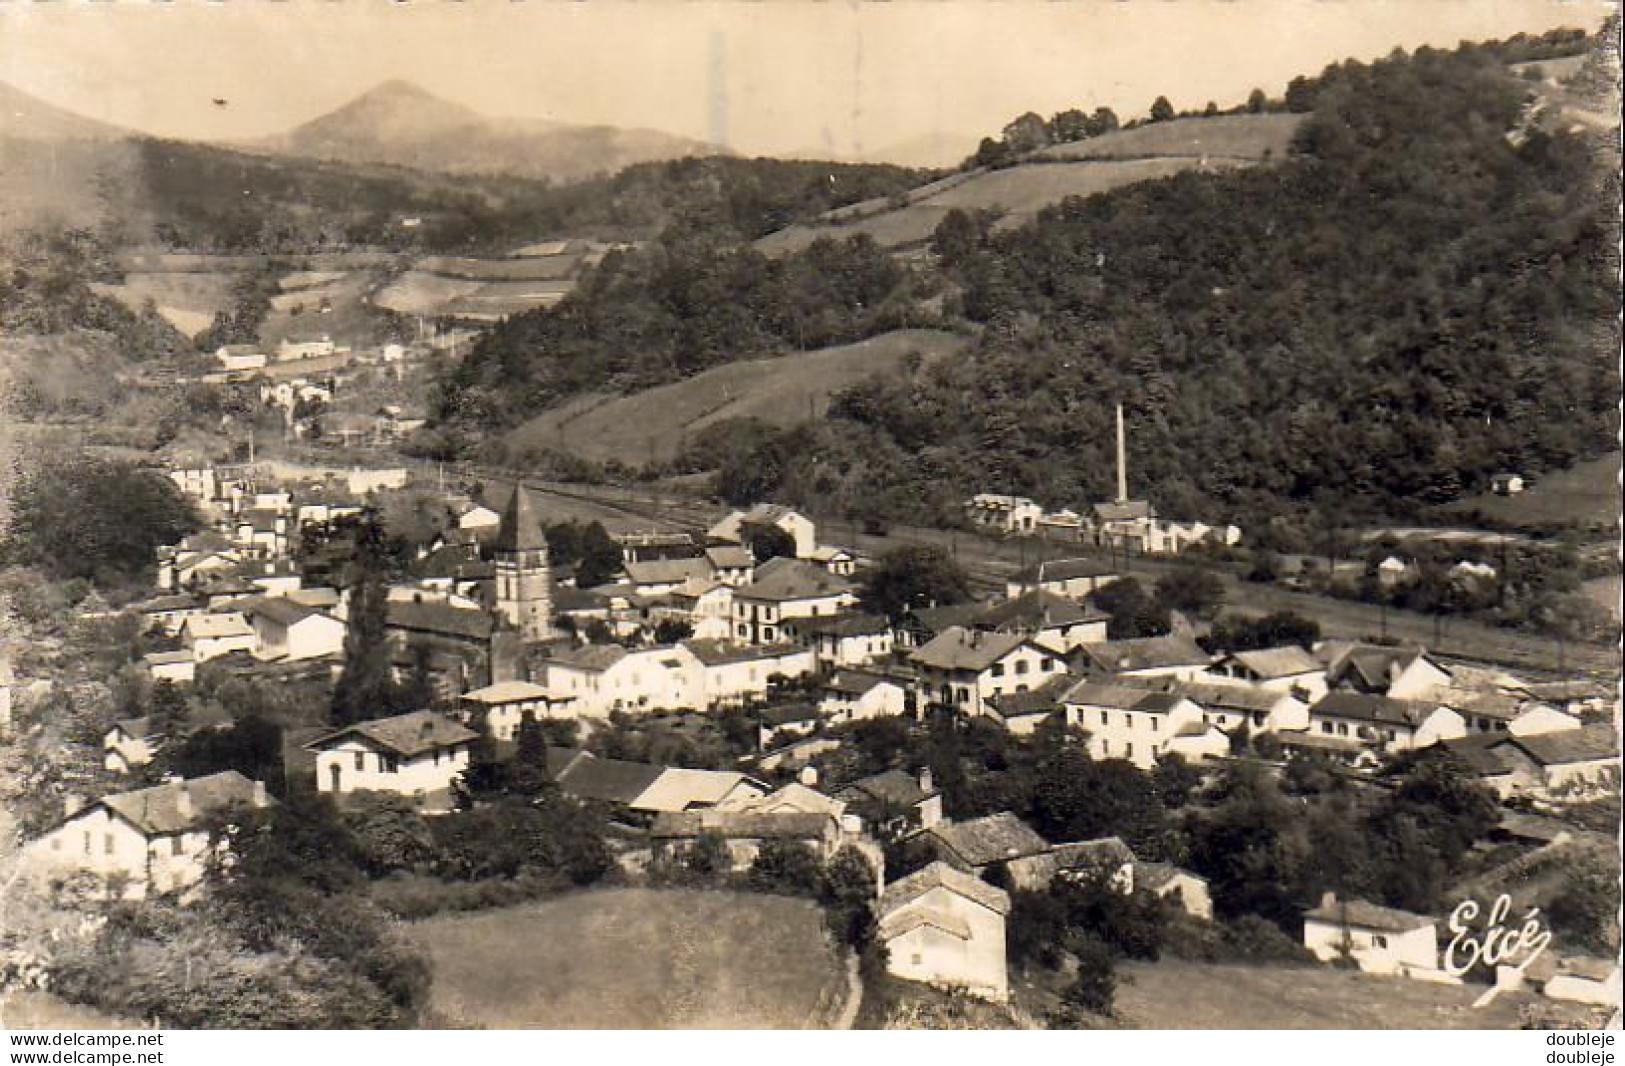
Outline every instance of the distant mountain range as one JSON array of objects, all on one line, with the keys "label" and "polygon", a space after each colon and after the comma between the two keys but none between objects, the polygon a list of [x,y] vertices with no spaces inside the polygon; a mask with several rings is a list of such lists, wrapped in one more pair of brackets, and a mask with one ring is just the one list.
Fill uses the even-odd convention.
[{"label": "distant mountain range", "polygon": [[539,120],[490,118],[462,105],[446,101],[409,82],[389,80],[335,110],[282,134],[240,146],[246,150],[359,164],[387,164],[421,170],[463,174],[503,174],[566,181],[616,171],[639,162],[731,153],[726,148],[654,130],[562,124]]}]

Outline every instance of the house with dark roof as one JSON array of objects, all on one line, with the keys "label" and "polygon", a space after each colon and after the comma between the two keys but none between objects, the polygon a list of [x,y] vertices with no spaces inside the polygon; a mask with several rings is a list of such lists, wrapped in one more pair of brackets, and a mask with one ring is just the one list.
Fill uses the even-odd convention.
[{"label": "house with dark roof", "polygon": [[942,819],[942,795],[935,789],[930,768],[924,768],[917,777],[901,769],[894,769],[857,780],[836,793],[835,798],[845,803],[849,810],[875,829],[878,834],[900,836],[937,825]]},{"label": "house with dark roof", "polygon": [[893,976],[1001,1001],[1008,997],[1008,979],[1005,949],[1005,920],[1010,908],[1009,894],[940,860],[885,887],[877,904],[878,936],[887,949],[887,969]]},{"label": "house with dark roof", "polygon": [[273,803],[261,782],[253,781],[233,770],[112,795],[70,812],[60,824],[26,846],[28,860],[61,874],[78,873],[94,875],[111,897],[133,899],[188,890],[201,882],[212,850],[211,824],[233,808],[263,808]]},{"label": "house with dark roof", "polygon": [[963,821],[943,820],[925,830],[918,839],[931,847],[937,859],[957,869],[984,878],[991,869],[1048,852],[1051,844],[1011,812],[1002,812]]},{"label": "house with dark roof", "polygon": [[1018,735],[1030,734],[1046,722],[1064,721],[1062,698],[1077,680],[1070,675],[1059,675],[1030,691],[1001,694],[988,700],[988,714],[1008,731]]},{"label": "house with dark roof", "polygon": [[817,731],[823,721],[823,715],[818,705],[804,700],[771,705],[756,712],[758,727],[758,745],[761,750],[768,751],[794,740],[803,738]]},{"label": "house with dark roof", "polygon": [[1145,678],[1172,677],[1184,680],[1194,680],[1208,668],[1214,658],[1188,637],[1176,635],[1113,640],[1081,645],[1072,660],[1079,673],[1095,676],[1111,675],[1120,678]]},{"label": "house with dark roof", "polygon": [[1134,861],[1133,874],[1135,890],[1148,893],[1160,899],[1174,903],[1189,916],[1202,920],[1211,920],[1213,914],[1209,882],[1199,875],[1171,863]]},{"label": "house with dark roof", "polygon": [[1387,696],[1397,699],[1428,698],[1439,688],[1449,685],[1453,679],[1450,669],[1432,658],[1424,649],[1417,647],[1394,647],[1328,639],[1316,647],[1314,655],[1326,665],[1327,688]]},{"label": "house with dark roof", "polygon": [[355,723],[309,742],[305,747],[316,753],[318,791],[340,797],[359,792],[383,792],[412,798],[426,813],[451,809],[453,784],[468,767],[476,732],[436,712],[426,710]]},{"label": "house with dark roof", "polygon": [[846,669],[834,672],[823,682],[819,704],[820,710],[833,725],[876,717],[904,714],[908,709],[908,695],[905,681],[892,675],[868,670]]},{"label": "house with dark roof", "polygon": [[921,703],[940,703],[965,716],[976,717],[991,713],[991,701],[998,696],[1030,691],[1067,672],[1062,657],[1021,634],[995,632],[953,626],[913,652],[909,659],[919,670],[918,690]]},{"label": "house with dark roof", "polygon": [[1507,768],[1514,793],[1546,798],[1577,798],[1608,794],[1618,795],[1621,782],[1621,761],[1618,735],[1612,722],[1596,722],[1576,729],[1526,736],[1508,735],[1491,749]]},{"label": "house with dark roof", "polygon": [[1467,734],[1466,722],[1460,713],[1435,701],[1398,699],[1382,695],[1349,691],[1332,691],[1309,707],[1309,730],[1322,736],[1353,740],[1381,752],[1394,753],[1429,746],[1439,741],[1463,737]]},{"label": "house with dark roof", "polygon": [[1042,589],[1035,589],[984,607],[975,617],[971,624],[974,628],[1029,636],[1037,645],[1066,658],[1083,645],[1104,643],[1107,639],[1108,616],[1097,608]]},{"label": "house with dark roof", "polygon": [[515,631],[501,627],[491,611],[453,606],[450,602],[425,599],[389,601],[386,608],[386,630],[393,670],[403,676],[418,668],[420,663],[426,665],[443,694],[450,696],[521,675],[522,643]]},{"label": "house with dark roof", "polygon": [[1439,951],[1435,919],[1354,899],[1340,900],[1335,893],[1326,893],[1318,906],[1304,913],[1303,945],[1323,963],[1349,957],[1365,972],[1384,975],[1433,977],[1439,975]]},{"label": "house with dark roof", "polygon": [[1055,844],[1043,851],[1007,863],[1012,883],[1023,890],[1044,890],[1057,880],[1103,885],[1126,895],[1135,891],[1134,868],[1137,859],[1131,849],[1118,837],[1112,836],[1093,840]]},{"label": "house with dark roof", "polygon": [[646,816],[721,808],[740,809],[768,794],[770,786],[741,772],[673,768],[651,763],[605,758],[580,749],[548,748],[547,771],[563,791],[578,798]]},{"label": "house with dark roof", "polygon": [[750,582],[736,588],[733,602],[735,638],[742,643],[771,644],[783,641],[782,626],[787,620],[835,615],[853,607],[859,602],[854,586],[849,579],[831,573],[819,565],[799,559],[778,557],[757,566]]},{"label": "house with dark roof", "polygon": [[346,624],[316,608],[279,597],[255,597],[244,606],[242,613],[253,629],[257,640],[256,657],[266,660],[298,661],[342,654],[346,632]]},{"label": "house with dark roof", "polygon": [[1189,762],[1198,763],[1229,754],[1230,739],[1206,716],[1199,705],[1179,693],[1139,684],[1086,680],[1077,682],[1061,698],[1068,725],[1087,732],[1090,757],[1101,759],[1122,758],[1143,769],[1151,769],[1164,755],[1177,754]]},{"label": "house with dark roof", "polygon": [[820,666],[826,669],[863,665],[889,656],[894,646],[894,634],[889,621],[881,616],[852,611],[844,611],[835,614],[786,620],[782,625],[782,632],[786,640],[812,649]]},{"label": "house with dark roof", "polygon": [[1091,558],[1069,558],[1043,561],[1021,571],[1007,579],[1006,596],[1012,600],[1029,591],[1042,591],[1074,600],[1080,599],[1120,577],[1117,567],[1103,560]]}]

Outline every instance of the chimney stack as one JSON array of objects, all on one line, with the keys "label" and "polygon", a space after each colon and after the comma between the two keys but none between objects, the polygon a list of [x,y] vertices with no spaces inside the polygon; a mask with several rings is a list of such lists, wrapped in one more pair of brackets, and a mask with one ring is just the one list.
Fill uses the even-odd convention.
[{"label": "chimney stack", "polygon": [[801,768],[798,777],[799,783],[808,788],[816,788],[819,782],[820,778],[819,772],[816,766],[808,765]]},{"label": "chimney stack", "polygon": [[1128,496],[1126,462],[1126,436],[1123,406],[1119,403],[1116,408],[1117,470],[1117,502],[1124,503],[1128,501]]},{"label": "chimney stack", "polygon": [[919,777],[919,782],[923,792],[930,793],[934,791],[934,783],[933,772],[929,766],[925,766],[921,771]]},{"label": "chimney stack", "polygon": [[267,790],[264,782],[256,779],[253,783],[252,803],[255,808],[263,808],[269,806],[269,800]]},{"label": "chimney stack", "polygon": [[194,814],[194,807],[187,783],[183,781],[176,786],[175,803],[177,814],[183,819],[190,819]]}]

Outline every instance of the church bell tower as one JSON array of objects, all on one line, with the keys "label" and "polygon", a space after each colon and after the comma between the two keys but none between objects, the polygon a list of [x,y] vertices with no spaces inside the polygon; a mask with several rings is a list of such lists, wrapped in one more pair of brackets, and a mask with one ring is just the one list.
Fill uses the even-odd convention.
[{"label": "church bell tower", "polygon": [[495,597],[497,611],[526,643],[546,641],[552,637],[551,610],[551,573],[546,540],[529,495],[523,484],[516,484],[514,492],[502,516],[495,545]]}]

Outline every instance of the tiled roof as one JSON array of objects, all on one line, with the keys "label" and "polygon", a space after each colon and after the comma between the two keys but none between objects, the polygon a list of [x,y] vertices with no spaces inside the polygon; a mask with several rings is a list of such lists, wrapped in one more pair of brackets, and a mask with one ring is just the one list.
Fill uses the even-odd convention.
[{"label": "tiled roof", "polygon": [[631,804],[646,792],[664,772],[665,768],[657,765],[602,758],[583,752],[571,757],[564,770],[555,776],[563,790],[582,799],[626,805]]},{"label": "tiled roof", "polygon": [[1196,874],[1170,863],[1135,861],[1133,865],[1135,887],[1155,890],[1183,875],[1205,883],[1205,879]]},{"label": "tiled roof", "polygon": [[881,684],[901,685],[898,681],[887,676],[863,671],[851,670],[839,670],[825,682],[824,687],[826,691],[852,696],[861,696]]},{"label": "tiled roof", "polygon": [[1332,900],[1323,901],[1321,905],[1305,912],[1304,918],[1334,925],[1401,933],[1436,925],[1434,919],[1401,910],[1380,906],[1361,900]]},{"label": "tiled roof", "polygon": [[809,651],[798,646],[785,644],[769,645],[738,645],[729,641],[708,639],[690,639],[681,643],[707,667],[735,663],[776,659],[791,655],[811,655]]},{"label": "tiled roof", "polygon": [[1074,683],[1062,696],[1062,702],[1074,706],[1155,712],[1165,712],[1177,704],[1180,696],[1147,687],[1084,680]]},{"label": "tiled roof", "polygon": [[1179,682],[1171,690],[1204,707],[1262,713],[1268,713],[1283,700],[1291,698],[1287,693],[1254,687],[1249,685],[1193,682]]},{"label": "tiled roof", "polygon": [[976,867],[1045,852],[1049,849],[1049,843],[1011,812],[1003,812],[960,822],[941,822],[926,831],[966,864]]},{"label": "tiled roof", "polygon": [[854,587],[850,581],[831,573],[822,567],[801,560],[778,559],[770,561],[781,565],[771,567],[765,564],[755,569],[753,580],[736,591],[736,598],[775,602],[823,598],[851,592]]},{"label": "tiled roof", "polygon": [[980,672],[1027,643],[1028,639],[1024,635],[970,630],[952,625],[915,651],[912,656],[913,661],[925,667],[946,670],[969,670]]},{"label": "tiled roof", "polygon": [[1186,666],[1207,666],[1213,658],[1188,637],[1169,635],[1163,636],[1117,640],[1080,646],[1079,651],[1100,669],[1109,672],[1117,672]]},{"label": "tiled roof", "polygon": [[899,808],[911,807],[937,794],[935,790],[926,791],[915,776],[902,770],[892,769],[854,782],[839,793],[837,797],[850,803],[859,803],[868,800]]},{"label": "tiled roof", "polygon": [[1018,627],[1029,630],[1089,622],[1105,621],[1108,617],[1104,612],[1043,589],[1035,589],[1016,597],[990,605],[976,616],[975,625],[999,629]]},{"label": "tiled roof", "polygon": [[1337,718],[1383,725],[1396,725],[1414,729],[1440,706],[1434,702],[1394,699],[1381,695],[1353,692],[1331,692],[1311,706],[1311,715]]},{"label": "tiled roof", "polygon": [[864,636],[882,634],[890,631],[890,623],[883,617],[855,612],[844,612],[831,615],[786,620],[785,626],[803,634],[839,637]]},{"label": "tiled roof", "polygon": [[557,649],[550,653],[547,660],[549,667],[557,665],[579,670],[599,672],[609,669],[629,654],[626,648],[618,644],[588,644],[575,647]]},{"label": "tiled roof", "polygon": [[628,562],[624,566],[629,581],[636,585],[655,584],[679,584],[689,579],[705,579],[712,575],[712,565],[704,558],[680,558],[676,559],[656,559],[640,562]]},{"label": "tiled roof", "polygon": [[[98,802],[131,823],[148,837],[172,835],[200,827],[210,815],[233,805],[254,805],[256,784],[237,771],[229,770],[181,782],[174,782],[106,797]],[[181,794],[183,790],[190,802],[183,807]]]},{"label": "tiled roof", "polygon": [[495,550],[503,552],[546,550],[547,542],[529,493],[523,484],[516,484],[502,515],[494,545]]},{"label": "tiled roof", "polygon": [[350,736],[359,736],[406,758],[412,758],[427,752],[469,742],[477,738],[476,733],[436,712],[424,710],[387,718],[359,722],[313,741],[308,746],[314,749],[324,749]]},{"label": "tiled roof", "polygon": [[751,552],[742,546],[730,545],[720,545],[705,549],[705,557],[712,567],[719,570],[750,569],[755,566],[755,559]]},{"label": "tiled roof", "polygon": [[990,701],[999,714],[1007,718],[1031,714],[1052,712],[1060,707],[1064,695],[1072,686],[1076,679],[1063,675],[1052,678],[1037,688],[1024,692],[1006,693],[995,696]]},{"label": "tiled roof", "polygon": [[1324,667],[1308,652],[1295,644],[1281,647],[1237,652],[1227,657],[1240,663],[1262,679],[1270,680],[1320,672]]},{"label": "tiled roof", "polygon": [[1505,742],[1522,750],[1538,763],[1545,766],[1613,759],[1617,760],[1620,756],[1619,742],[1612,723],[1600,722],[1578,728],[1530,736],[1508,738]]},{"label": "tiled roof", "polygon": [[454,607],[444,602],[391,601],[387,605],[387,626],[394,628],[447,635],[474,640],[489,640],[496,627],[494,618],[485,611]]},{"label": "tiled roof", "polygon": [[792,703],[768,707],[759,712],[759,721],[766,726],[779,727],[785,725],[819,721],[820,713],[816,705],[809,703]]},{"label": "tiled roof", "polygon": [[302,604],[280,597],[258,597],[244,608],[244,613],[252,617],[263,617],[279,625],[292,626],[310,617],[323,614],[317,608]]},{"label": "tiled roof", "polygon": [[210,639],[237,636],[252,636],[254,631],[241,616],[235,613],[196,615],[188,618],[184,624],[184,632],[195,639]]},{"label": "tiled roof", "polygon": [[1117,568],[1102,560],[1086,558],[1046,560],[1019,572],[1008,579],[1012,583],[1037,586],[1049,582],[1061,582],[1085,578],[1114,576]]},{"label": "tiled roof", "polygon": [[973,875],[958,870],[944,862],[937,861],[916,872],[898,880],[886,887],[881,896],[878,908],[884,922],[891,913],[921,897],[936,888],[940,887],[974,901],[1001,915],[1008,914],[1010,907],[1010,898],[1007,893]]},{"label": "tiled roof", "polygon": [[464,693],[460,698],[465,701],[487,705],[535,700],[547,700],[554,697],[548,689],[525,681],[510,680],[500,682]]}]

